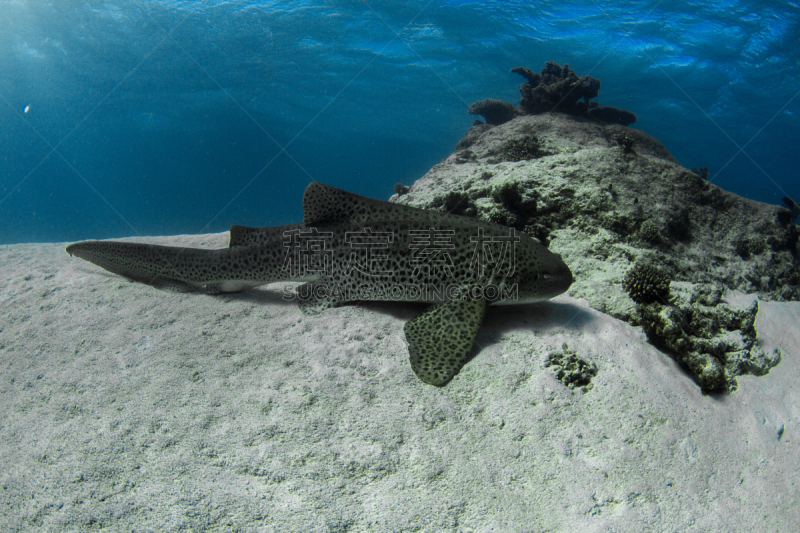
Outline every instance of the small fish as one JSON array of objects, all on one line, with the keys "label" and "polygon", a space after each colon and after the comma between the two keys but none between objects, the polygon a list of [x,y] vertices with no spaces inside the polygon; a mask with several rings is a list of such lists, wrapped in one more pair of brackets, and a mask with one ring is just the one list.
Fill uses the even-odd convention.
[{"label": "small fish", "polygon": [[213,250],[111,241],[85,241],[69,245],[65,251],[107,270],[163,290],[189,292],[203,288],[207,293],[234,292],[265,284],[282,281],[297,281],[305,283],[284,297],[299,299],[301,311],[310,315],[344,303],[356,301],[419,301],[433,304],[404,326],[412,369],[421,381],[435,386],[447,385],[470,359],[474,343],[489,304],[514,304],[547,300],[565,292],[574,280],[571,271],[561,258],[530,237],[511,228],[471,218],[371,199],[316,182],[309,184],[303,196],[303,223],[282,226],[255,228],[231,226],[229,247]]}]

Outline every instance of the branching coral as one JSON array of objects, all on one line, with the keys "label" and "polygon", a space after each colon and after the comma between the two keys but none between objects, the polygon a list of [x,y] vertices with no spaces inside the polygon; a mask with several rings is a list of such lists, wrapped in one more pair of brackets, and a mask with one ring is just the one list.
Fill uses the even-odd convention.
[{"label": "branching coral", "polygon": [[579,77],[566,63],[563,67],[552,61],[546,63],[540,75],[525,67],[515,67],[511,71],[526,78],[527,82],[520,87],[520,106],[525,113],[532,114],[555,111],[586,117],[607,122],[628,125],[637,121],[635,113],[611,106],[600,106],[590,100],[598,95],[601,81],[588,75]]},{"label": "branching coral", "polygon": [[623,288],[636,303],[645,304],[659,301],[664,302],[668,300],[671,280],[669,274],[651,265],[643,263],[637,263],[626,275],[623,281]]}]

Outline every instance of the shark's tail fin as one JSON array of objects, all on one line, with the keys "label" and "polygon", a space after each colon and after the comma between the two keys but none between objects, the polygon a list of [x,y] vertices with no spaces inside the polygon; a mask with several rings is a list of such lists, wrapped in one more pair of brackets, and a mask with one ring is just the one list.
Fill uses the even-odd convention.
[{"label": "shark's tail fin", "polygon": [[66,250],[69,254],[84,259],[113,273],[125,276],[131,279],[154,286],[159,289],[177,292],[191,292],[204,283],[199,272],[192,266],[198,264],[199,255],[211,254],[216,250],[206,250],[114,241],[84,241],[67,246]]},{"label": "shark's tail fin", "polygon": [[[91,262],[109,271],[161,289],[180,292],[189,292],[203,286],[210,293],[235,292],[277,281],[292,280],[291,272],[283,268],[283,248],[280,240],[256,245],[238,245],[232,248],[204,249],[113,241],[85,241],[69,245],[65,250],[70,254]],[[309,281],[304,278],[299,278],[295,281]]]}]

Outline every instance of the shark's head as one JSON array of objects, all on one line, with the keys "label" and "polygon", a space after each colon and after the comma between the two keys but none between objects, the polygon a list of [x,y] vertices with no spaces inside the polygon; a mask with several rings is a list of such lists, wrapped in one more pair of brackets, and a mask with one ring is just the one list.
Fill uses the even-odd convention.
[{"label": "shark's head", "polygon": [[519,233],[520,240],[517,244],[514,256],[514,269],[505,279],[503,283],[509,297],[493,303],[497,304],[511,304],[542,301],[555,297],[566,292],[573,282],[573,275],[560,256],[552,252],[535,240],[523,233]]}]

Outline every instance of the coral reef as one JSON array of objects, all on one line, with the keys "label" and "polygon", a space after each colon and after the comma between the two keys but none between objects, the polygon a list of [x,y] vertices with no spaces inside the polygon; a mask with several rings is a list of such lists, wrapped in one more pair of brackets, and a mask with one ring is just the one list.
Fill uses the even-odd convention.
[{"label": "coral reef", "polygon": [[671,279],[668,273],[658,268],[648,264],[642,263],[637,263],[626,275],[623,281],[623,288],[635,303],[645,304],[655,302],[666,302],[669,297]]},{"label": "coral reef", "polygon": [[629,154],[634,154],[636,153],[633,147],[635,143],[635,139],[631,136],[624,134],[620,134],[615,137],[617,142],[623,149],[624,153]]},{"label": "coral reef", "polygon": [[643,243],[648,244],[653,243],[658,244],[660,237],[660,232],[656,223],[651,220],[646,220],[641,225],[637,234],[638,240]]},{"label": "coral reef", "polygon": [[[694,287],[714,286],[719,292],[734,291],[757,294],[760,299],[800,300],[800,228],[791,222],[793,204],[770,205],[742,198],[726,191],[679,164],[659,141],[639,130],[577,118],[562,112],[520,116],[500,126],[480,125],[485,130],[472,136],[469,148],[455,152],[415,183],[411,191],[394,200],[410,206],[444,208],[446,195],[451,194],[448,204],[460,212],[514,227],[529,234],[563,257],[576,277],[569,294],[586,300],[593,308],[636,325],[644,326],[640,308],[650,308],[650,334],[658,340],[657,330],[672,334],[685,322],[698,329],[692,320],[701,318],[707,310],[692,311],[674,303],[677,293]],[[671,275],[669,298],[673,305],[635,303],[623,287],[623,279],[636,263],[655,265]],[[687,337],[680,341],[675,335],[657,343],[688,367],[692,365],[707,391],[719,389],[719,378],[710,378],[718,364],[688,355],[711,353],[692,347],[693,337],[704,338],[688,329],[679,329]],[[736,376],[743,373],[764,374],[777,359],[732,349],[715,358],[723,370],[726,391]],[[533,136],[542,156],[511,161],[504,155]],[[619,143],[620,136],[632,138],[635,150],[628,154]],[[736,339],[741,333],[721,327],[720,335]]]},{"label": "coral reef", "polygon": [[745,237],[736,244],[736,251],[743,259],[748,259],[753,255],[757,255],[763,253],[767,247],[767,243],[763,236],[758,235],[754,236]]},{"label": "coral reef", "polygon": [[[598,121],[626,126],[636,122],[637,118],[633,112],[611,106],[602,106],[590,100],[598,95],[601,81],[588,75],[579,77],[567,64],[563,66],[551,61],[546,63],[540,74],[524,67],[516,67],[510,70],[526,78],[527,82],[520,87],[521,98],[519,109],[510,103],[488,98],[474,103],[468,109],[469,113],[484,116],[488,126],[496,126],[504,124],[521,115],[529,115],[550,112],[559,112],[588,118]],[[459,149],[468,147],[471,143],[466,141]]]},{"label": "coral reef", "polygon": [[562,346],[562,352],[556,352],[548,354],[544,366],[546,368],[552,367],[555,377],[566,386],[571,389],[579,388],[584,394],[593,388],[591,381],[598,373],[598,369],[596,365],[577,356],[576,351],[570,349],[565,342]]},{"label": "coral reef", "polygon": [[789,219],[791,223],[795,223],[800,215],[800,207],[792,198],[788,197],[783,197],[782,200],[783,205],[790,211]]},{"label": "coral reef", "polygon": [[550,61],[546,63],[540,75],[535,74],[529,69],[522,67],[512,68],[511,72],[517,73],[529,80],[520,87],[521,97],[520,106],[525,113],[532,114],[554,111],[583,116],[588,116],[589,100],[597,96],[600,88],[600,80],[586,75],[579,78],[575,72],[566,64],[562,67],[558,63]]},{"label": "coral reef", "polygon": [[708,178],[709,172],[709,168],[707,167],[702,167],[698,169],[697,167],[693,167],[692,172],[697,175],[702,179],[707,180]]},{"label": "coral reef", "polygon": [[518,116],[519,112],[513,104],[499,100],[489,98],[473,103],[467,111],[471,114],[481,115],[485,117],[487,124],[494,125],[501,125]]},{"label": "coral reef", "polygon": [[678,362],[686,368],[705,393],[733,392],[739,387],[735,376],[748,374],[763,375],[780,362],[781,354],[779,350],[769,354],[757,345],[757,335],[755,324],[758,311],[757,300],[747,309],[736,308],[721,302],[721,292],[717,287],[703,285],[682,290],[673,306],[654,303],[638,306],[634,322],[641,325],[651,342],[672,354]]},{"label": "coral reef", "polygon": [[516,67],[510,70],[526,78],[527,82],[520,87],[521,96],[520,105],[525,114],[534,114],[555,111],[627,126],[637,121],[636,115],[629,111],[610,106],[601,106],[589,101],[598,95],[601,81],[588,75],[579,77],[566,63],[563,67],[551,61],[546,63],[540,75],[525,67]]}]

